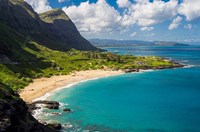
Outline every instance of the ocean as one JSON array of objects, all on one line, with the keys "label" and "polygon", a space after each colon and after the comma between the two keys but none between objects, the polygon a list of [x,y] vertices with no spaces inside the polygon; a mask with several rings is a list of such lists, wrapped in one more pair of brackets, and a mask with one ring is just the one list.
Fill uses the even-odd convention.
[{"label": "ocean", "polygon": [[[116,51],[120,54],[129,54],[139,56],[158,56],[167,57],[171,59],[176,60],[181,63],[187,64],[187,66],[183,68],[172,69],[151,71],[146,71],[139,73],[130,73],[116,76],[108,77],[87,81],[71,86],[70,88],[58,90],[47,99],[61,102],[62,105],[60,110],[43,110],[44,114],[40,115],[38,118],[43,120],[62,123],[64,128],[63,131],[82,132],[91,132],[95,131],[104,132],[200,132],[200,46],[135,46],[133,47],[112,47],[104,48],[112,52]],[[62,112],[62,108],[70,108],[74,112],[68,113]],[[51,112],[58,112],[58,115],[52,115]]]}]

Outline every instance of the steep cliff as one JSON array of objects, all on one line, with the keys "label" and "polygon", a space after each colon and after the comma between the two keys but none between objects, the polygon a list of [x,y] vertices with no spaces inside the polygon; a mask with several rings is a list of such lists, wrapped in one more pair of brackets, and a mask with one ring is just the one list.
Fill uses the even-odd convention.
[{"label": "steep cliff", "polygon": [[93,51],[98,50],[98,49],[89,43],[86,39],[81,36],[76,27],[66,14],[61,10],[59,9],[55,9],[51,11],[38,15],[32,8],[32,7],[22,0],[0,0],[0,23],[1,23],[11,28],[21,34],[26,38],[29,38],[49,48],[59,50],[68,50],[72,48],[79,50],[88,50]]}]

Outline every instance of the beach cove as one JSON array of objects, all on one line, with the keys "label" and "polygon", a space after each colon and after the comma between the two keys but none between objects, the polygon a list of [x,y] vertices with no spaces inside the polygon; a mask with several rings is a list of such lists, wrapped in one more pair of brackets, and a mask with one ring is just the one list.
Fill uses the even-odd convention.
[{"label": "beach cove", "polygon": [[[34,116],[40,121],[55,122],[61,123],[64,131],[82,131],[86,130],[91,131],[103,131],[107,132],[118,131],[142,131],[146,132],[153,131],[158,132],[162,131],[169,132],[173,131],[176,132],[189,131],[194,132],[200,130],[199,124],[200,120],[199,115],[200,100],[199,91],[199,74],[199,66],[200,62],[199,57],[199,52],[196,47],[177,47],[176,51],[175,53],[174,48],[168,52],[164,52],[167,48],[155,47],[137,47],[140,51],[134,51],[135,47],[131,48],[127,47],[122,49],[118,48],[120,54],[126,54],[131,49],[133,54],[140,55],[157,55],[171,58],[187,65],[186,67],[181,68],[158,70],[153,70],[146,72],[124,74],[117,76],[109,76],[105,78],[94,79],[87,81],[83,81],[74,85],[68,85],[55,91],[46,99],[50,101],[57,101],[61,104],[59,110],[52,110],[44,109]],[[63,112],[63,108],[71,108],[72,113]],[[188,56],[184,54],[187,49]],[[108,50],[116,50],[114,48]],[[59,114],[55,116],[55,112]],[[167,47],[169,50],[171,47]]]},{"label": "beach cove", "polygon": [[84,71],[74,72],[73,74],[69,75],[54,76],[50,78],[44,78],[34,79],[32,83],[28,86],[24,88],[24,89],[20,91],[20,96],[25,102],[30,103],[35,100],[39,100],[43,98],[43,96],[47,95],[48,96],[47,94],[49,94],[57,89],[59,89],[68,85],[70,85],[84,81],[93,79],[105,77],[117,75],[123,74],[124,72],[120,70],[116,71],[100,70],[87,70],[89,71]]}]

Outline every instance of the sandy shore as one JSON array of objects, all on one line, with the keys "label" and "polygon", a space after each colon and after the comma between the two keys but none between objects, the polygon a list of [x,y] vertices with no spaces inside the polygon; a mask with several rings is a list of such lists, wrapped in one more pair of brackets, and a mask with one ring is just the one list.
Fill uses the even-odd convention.
[{"label": "sandy shore", "polygon": [[110,76],[118,75],[124,73],[123,71],[113,71],[95,70],[89,70],[87,71],[82,71],[74,73],[70,75],[54,76],[50,78],[42,78],[33,80],[33,83],[23,89],[20,93],[20,97],[25,101],[29,103],[30,103],[35,99],[45,95],[47,93],[49,93],[57,89],[58,88],[66,86],[70,84],[76,83],[82,81],[91,79],[95,78],[99,78],[103,77]]}]

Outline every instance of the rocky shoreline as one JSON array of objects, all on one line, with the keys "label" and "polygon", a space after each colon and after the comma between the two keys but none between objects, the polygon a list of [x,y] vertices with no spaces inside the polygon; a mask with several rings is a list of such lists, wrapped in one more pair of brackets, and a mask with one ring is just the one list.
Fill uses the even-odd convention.
[{"label": "rocky shoreline", "polygon": [[162,66],[153,68],[151,67],[138,68],[126,69],[124,71],[125,73],[140,72],[142,70],[158,70],[167,69],[180,68],[186,66],[186,65],[175,62],[172,62],[175,64],[171,66]]},{"label": "rocky shoreline", "polygon": [[[33,115],[34,111],[41,109],[45,109],[43,108],[47,109],[56,110],[60,109],[60,103],[56,101],[40,100],[41,101],[36,101],[30,104],[27,104],[30,112],[31,112]],[[47,126],[51,127],[56,130],[60,130],[62,129],[62,125],[61,124],[56,122],[57,123],[53,123],[41,122],[43,124]],[[71,112],[73,111],[69,108],[63,108],[62,111],[65,112]],[[60,114],[56,112],[54,112],[51,114],[58,115]],[[40,105],[38,108],[38,104]]]},{"label": "rocky shoreline", "polygon": [[23,100],[19,98],[19,95],[14,93],[15,92],[9,92],[1,91],[1,89],[0,88],[0,93],[3,94],[3,98],[1,99],[0,100],[0,132],[56,132],[56,128],[55,130],[54,127],[50,125],[48,126],[41,123],[34,118],[31,114],[27,105]]}]

